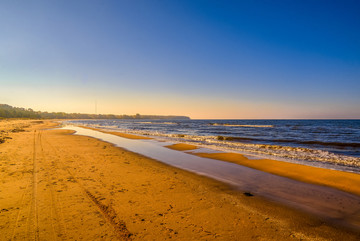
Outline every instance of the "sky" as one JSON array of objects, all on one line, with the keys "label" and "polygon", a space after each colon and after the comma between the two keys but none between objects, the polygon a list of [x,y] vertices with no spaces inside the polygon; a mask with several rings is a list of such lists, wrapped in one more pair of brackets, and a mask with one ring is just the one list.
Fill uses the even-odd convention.
[{"label": "sky", "polygon": [[185,115],[195,119],[275,119],[360,118],[360,1],[343,0],[339,1],[302,0],[284,1],[257,0],[251,1],[169,0],[51,0],[1,0],[0,5],[0,103],[43,111],[58,111],[82,113],[115,114],[136,114]]}]

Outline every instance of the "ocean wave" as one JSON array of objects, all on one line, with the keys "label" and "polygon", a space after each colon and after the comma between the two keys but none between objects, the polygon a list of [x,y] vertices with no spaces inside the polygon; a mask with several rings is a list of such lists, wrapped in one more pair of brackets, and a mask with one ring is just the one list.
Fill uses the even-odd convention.
[{"label": "ocean wave", "polygon": [[136,123],[143,124],[148,124],[163,125],[175,125],[178,123],[172,122],[138,122]]},{"label": "ocean wave", "polygon": [[[224,136],[225,137],[221,138],[222,140],[237,141],[256,141],[260,142],[263,141],[263,142],[267,141],[281,143],[294,143],[298,144],[315,145],[327,146],[340,147],[352,147],[357,148],[355,147],[360,147],[360,143],[348,142],[333,142],[313,141],[302,141],[291,139],[271,139],[267,140],[267,139],[256,138],[242,137]],[[219,136],[218,135],[218,140],[219,138],[223,136]]]},{"label": "ocean wave", "polygon": [[214,126],[221,126],[238,127],[243,127],[260,128],[272,128],[275,126],[271,125],[246,125],[236,124],[220,123],[209,123],[209,125]]},{"label": "ocean wave", "polygon": [[311,144],[327,146],[333,146],[346,147],[344,146],[349,147],[360,147],[360,143],[348,143],[344,142],[346,143],[334,142],[329,142],[313,141],[300,141],[297,143],[306,144]]}]

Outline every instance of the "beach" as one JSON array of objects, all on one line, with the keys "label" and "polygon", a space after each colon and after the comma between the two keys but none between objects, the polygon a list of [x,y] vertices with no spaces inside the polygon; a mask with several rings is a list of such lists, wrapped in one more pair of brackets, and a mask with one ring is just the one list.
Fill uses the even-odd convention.
[{"label": "beach", "polygon": [[[356,240],[360,238],[358,229],[338,226],[319,217],[251,193],[251,190],[238,190],[225,183],[162,163],[158,161],[88,136],[73,135],[74,131],[55,128],[59,123],[48,121],[20,120],[0,120],[0,126],[2,143],[0,147],[0,230],[3,240],[35,239],[40,240],[174,240]],[[359,195],[358,185],[359,174],[333,171],[319,168],[307,170],[311,167],[296,166],[300,171],[301,177],[290,171],[294,166],[288,163],[265,160],[252,166],[248,160],[235,155],[197,154],[196,155],[233,162],[292,179],[332,188]],[[176,146],[177,151],[194,151],[195,146]],[[123,133],[115,133],[124,138],[129,138],[138,141],[140,137]],[[270,164],[273,168],[264,168]]]}]

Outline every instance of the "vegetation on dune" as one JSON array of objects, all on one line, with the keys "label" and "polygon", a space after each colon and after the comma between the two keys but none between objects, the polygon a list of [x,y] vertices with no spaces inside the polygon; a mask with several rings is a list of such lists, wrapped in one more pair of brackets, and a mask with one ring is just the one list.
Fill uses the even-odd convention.
[{"label": "vegetation on dune", "polygon": [[125,115],[103,114],[88,114],[76,113],[54,112],[47,112],[35,111],[30,108],[26,109],[26,108],[13,107],[9,105],[5,104],[0,104],[0,118],[18,118],[41,119],[190,119],[189,117],[183,116],[171,116],[149,115],[142,115],[138,114],[134,115]]}]

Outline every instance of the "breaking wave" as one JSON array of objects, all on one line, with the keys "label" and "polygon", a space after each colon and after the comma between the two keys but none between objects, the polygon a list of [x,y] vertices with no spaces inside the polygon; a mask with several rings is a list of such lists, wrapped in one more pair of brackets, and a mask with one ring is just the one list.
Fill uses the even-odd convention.
[{"label": "breaking wave", "polygon": [[148,124],[163,125],[175,125],[178,123],[172,122],[137,122],[140,124]]},{"label": "breaking wave", "polygon": [[271,125],[247,125],[235,124],[219,123],[209,123],[209,125],[214,126],[221,126],[238,127],[243,127],[260,128],[272,128],[275,126]]},{"label": "breaking wave", "polygon": [[[302,141],[291,139],[292,140],[280,139],[271,139],[271,142],[280,143],[293,143],[302,144],[319,145],[324,146],[343,147],[352,147],[357,148],[355,147],[360,147],[360,143],[344,142],[333,142],[313,141]],[[259,138],[253,138],[225,136],[224,138],[225,140],[238,141],[267,141],[267,140]],[[227,134],[229,133],[225,133],[223,134]]]}]

